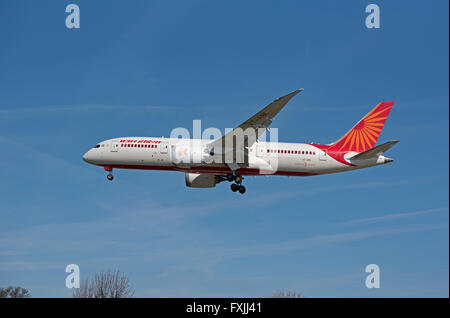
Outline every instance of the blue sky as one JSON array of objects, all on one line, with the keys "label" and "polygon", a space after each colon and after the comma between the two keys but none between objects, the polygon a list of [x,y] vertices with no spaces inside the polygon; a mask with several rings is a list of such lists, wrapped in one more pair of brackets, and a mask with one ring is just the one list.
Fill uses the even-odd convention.
[{"label": "blue sky", "polygon": [[[2,1],[0,5],[0,176],[0,286],[21,285],[40,297],[70,297],[71,291],[64,287],[66,264],[78,263],[83,279],[103,269],[117,268],[129,275],[138,297],[201,296],[269,296],[279,289],[296,290],[308,297],[449,297],[449,243],[449,160],[449,84],[448,1],[376,1],[381,10],[381,29],[368,29],[364,26],[366,1],[87,1],[77,0],[81,13],[81,28],[73,31],[65,28],[65,1]],[[98,141],[121,136],[168,136],[174,127],[192,127],[192,119],[201,119],[204,127],[235,127],[271,101],[302,86],[306,90],[294,98],[274,121],[281,141],[328,143],[337,139],[381,100],[397,101],[378,141],[401,140],[387,155],[395,158],[394,164],[347,173],[306,178],[266,177],[245,178],[247,193],[243,196],[231,192],[227,183],[203,190],[185,188],[182,173],[129,171],[115,171],[115,182],[107,182],[104,171],[83,162],[80,156]],[[381,289],[365,288],[366,264],[377,263],[381,271]]]}]

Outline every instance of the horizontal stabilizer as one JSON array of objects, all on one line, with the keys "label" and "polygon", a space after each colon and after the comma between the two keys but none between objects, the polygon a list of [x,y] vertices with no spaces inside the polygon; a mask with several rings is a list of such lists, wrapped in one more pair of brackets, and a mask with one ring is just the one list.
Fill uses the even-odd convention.
[{"label": "horizontal stabilizer", "polygon": [[360,153],[350,158],[352,160],[363,160],[373,158],[375,158],[379,156],[385,152],[399,142],[399,140],[394,140],[396,141],[390,141],[370,149]]}]

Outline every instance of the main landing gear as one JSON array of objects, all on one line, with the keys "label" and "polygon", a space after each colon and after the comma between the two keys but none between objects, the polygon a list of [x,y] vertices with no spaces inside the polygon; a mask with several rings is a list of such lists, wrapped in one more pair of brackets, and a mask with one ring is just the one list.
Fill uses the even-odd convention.
[{"label": "main landing gear", "polygon": [[246,188],[242,185],[241,184],[243,180],[243,177],[239,175],[228,174],[226,177],[226,179],[230,182],[231,182],[235,181],[236,183],[231,184],[231,186],[230,187],[233,192],[237,192],[237,191],[242,194],[243,194],[246,192]]},{"label": "main landing gear", "polygon": [[107,174],[107,178],[109,181],[113,181],[114,177],[112,173],[112,168],[110,167],[104,167],[104,170],[110,173]]}]

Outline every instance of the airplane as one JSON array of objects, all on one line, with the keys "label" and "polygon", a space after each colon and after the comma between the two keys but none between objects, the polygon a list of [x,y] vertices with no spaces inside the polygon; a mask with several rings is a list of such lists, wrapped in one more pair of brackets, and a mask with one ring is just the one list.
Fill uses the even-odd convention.
[{"label": "airplane", "polygon": [[108,172],[107,179],[111,181],[115,178],[112,173],[113,169],[129,169],[175,171],[185,173],[185,183],[187,187],[198,188],[211,188],[224,181],[231,182],[231,190],[242,194],[247,192],[242,180],[248,176],[274,175],[281,176],[311,176],[348,171],[392,163],[393,159],[382,155],[400,141],[394,140],[375,146],[394,103],[393,101],[382,102],[377,105],[342,137],[331,144],[266,142],[258,140],[271,124],[273,119],[293,97],[304,90],[299,89],[291,93],[277,99],[236,128],[219,138],[209,139],[138,137],[123,137],[110,139],[100,142],[82,156],[85,162],[102,167]]}]

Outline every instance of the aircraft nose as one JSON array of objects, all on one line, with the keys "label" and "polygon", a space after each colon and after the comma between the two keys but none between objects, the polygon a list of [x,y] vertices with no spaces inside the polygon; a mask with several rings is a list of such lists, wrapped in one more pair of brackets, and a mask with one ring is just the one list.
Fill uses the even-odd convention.
[{"label": "aircraft nose", "polygon": [[85,162],[89,162],[89,157],[88,153],[89,151],[85,153],[82,157],[82,158]]}]

